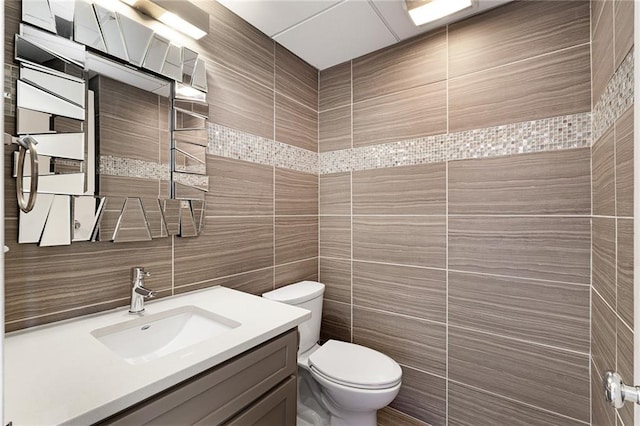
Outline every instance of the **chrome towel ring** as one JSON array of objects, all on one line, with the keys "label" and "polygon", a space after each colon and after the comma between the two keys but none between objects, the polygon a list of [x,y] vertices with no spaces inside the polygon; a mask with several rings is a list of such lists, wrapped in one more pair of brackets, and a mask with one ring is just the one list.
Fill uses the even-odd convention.
[{"label": "chrome towel ring", "polygon": [[[19,145],[19,150],[17,166],[17,171],[16,192],[18,205],[21,210],[26,213],[30,212],[33,208],[36,202],[38,183],[38,155],[35,146],[38,142],[29,135],[27,135],[13,140]],[[30,164],[30,184],[29,197],[25,201],[23,186],[23,174],[27,151],[29,152]]]}]

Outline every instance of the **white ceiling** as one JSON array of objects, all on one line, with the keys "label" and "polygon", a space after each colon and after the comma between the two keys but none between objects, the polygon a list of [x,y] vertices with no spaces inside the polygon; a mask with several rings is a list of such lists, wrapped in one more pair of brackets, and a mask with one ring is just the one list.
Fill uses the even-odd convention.
[{"label": "white ceiling", "polygon": [[416,27],[408,16],[404,0],[216,0],[307,62],[321,70],[442,26],[506,3],[512,0],[475,0],[473,7],[437,21]]}]

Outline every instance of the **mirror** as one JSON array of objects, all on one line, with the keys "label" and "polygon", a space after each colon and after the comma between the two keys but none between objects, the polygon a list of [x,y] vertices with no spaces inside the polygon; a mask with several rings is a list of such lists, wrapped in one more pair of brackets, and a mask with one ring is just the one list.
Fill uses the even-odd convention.
[{"label": "mirror", "polygon": [[[87,1],[35,0],[23,9],[23,21],[48,31],[22,23],[16,39],[15,57],[21,63],[17,90],[16,133],[31,136],[37,141],[40,176],[36,206],[30,213],[20,213],[19,242],[39,244],[43,246],[69,244],[73,241],[141,241],[173,235],[184,237],[196,236],[202,231],[205,210],[204,195],[208,189],[206,158],[208,106],[206,102],[206,72],[202,58],[194,51],[175,45],[146,26],[129,13],[113,11]],[[167,77],[162,78],[85,49],[85,45],[118,59]],[[24,188],[29,187],[29,167],[24,170]],[[167,193],[160,193],[160,188],[168,188]]]}]

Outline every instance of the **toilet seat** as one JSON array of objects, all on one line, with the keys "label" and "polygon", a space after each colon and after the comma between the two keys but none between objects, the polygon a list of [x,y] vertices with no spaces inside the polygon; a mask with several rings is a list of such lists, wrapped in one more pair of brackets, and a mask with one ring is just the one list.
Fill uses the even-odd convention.
[{"label": "toilet seat", "polygon": [[381,353],[366,347],[355,344],[333,340],[329,340],[310,355],[308,361],[310,370],[329,381],[345,386],[362,389],[384,389],[393,387],[399,384],[401,380],[402,371],[399,365],[391,358]]}]

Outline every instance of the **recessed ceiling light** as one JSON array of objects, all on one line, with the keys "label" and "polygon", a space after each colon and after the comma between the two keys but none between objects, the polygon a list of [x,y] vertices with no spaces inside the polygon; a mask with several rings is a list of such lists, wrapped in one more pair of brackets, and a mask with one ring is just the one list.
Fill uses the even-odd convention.
[{"label": "recessed ceiling light", "polygon": [[409,14],[415,25],[419,26],[429,22],[434,21],[454,13],[472,6],[472,0],[405,0]]}]

